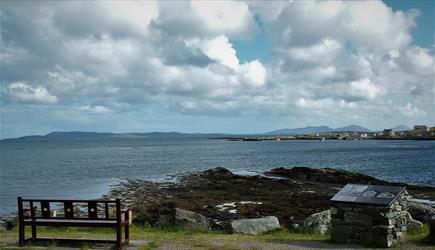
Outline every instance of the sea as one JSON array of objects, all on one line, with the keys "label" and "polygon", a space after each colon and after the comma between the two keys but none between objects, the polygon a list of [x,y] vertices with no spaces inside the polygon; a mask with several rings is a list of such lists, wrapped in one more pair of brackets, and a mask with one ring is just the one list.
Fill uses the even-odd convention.
[{"label": "sea", "polygon": [[32,198],[85,199],[99,198],[117,184],[128,179],[143,179],[155,181],[171,181],[179,173],[199,171],[221,166],[239,174],[253,175],[273,168],[303,166],[316,168],[331,167],[354,171],[387,180],[435,186],[435,141],[361,140],[328,140],[324,141],[310,140],[268,141],[230,141],[223,139],[195,138],[160,138],[156,139],[106,138],[107,139],[36,141],[0,141],[0,216],[7,216],[16,211],[16,202],[17,196]]}]

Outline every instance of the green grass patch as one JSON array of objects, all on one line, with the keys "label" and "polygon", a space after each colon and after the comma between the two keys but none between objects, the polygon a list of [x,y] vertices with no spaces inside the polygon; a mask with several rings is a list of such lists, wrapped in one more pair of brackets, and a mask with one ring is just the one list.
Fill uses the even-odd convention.
[{"label": "green grass patch", "polygon": [[429,225],[425,224],[424,223],[423,228],[419,229],[415,229],[409,230],[408,229],[406,237],[407,241],[424,241],[427,237],[429,234]]},{"label": "green grass patch", "polygon": [[[176,227],[162,227],[154,228],[142,225],[131,225],[130,230],[131,240],[142,240],[146,243],[139,249],[146,250],[155,249],[162,246],[170,246],[174,249],[180,248],[195,249],[239,249],[240,244],[245,244],[244,249],[265,249],[265,245],[270,244],[286,244],[295,241],[329,241],[330,237],[329,234],[325,235],[316,234],[308,230],[291,231],[286,229],[281,229],[265,234],[255,236],[236,234],[229,234],[218,231],[185,231]],[[115,239],[115,231],[111,229],[93,228],[80,228],[38,227],[38,236],[58,238],[66,237],[71,238]],[[18,228],[12,230],[0,231],[0,250],[7,246],[16,246],[18,235]],[[429,225],[425,225],[422,229],[407,231],[407,240],[410,242],[419,242],[423,243],[429,232]],[[27,237],[31,235],[30,227],[26,232]],[[88,245],[83,245],[83,249],[87,249]],[[23,249],[32,249],[32,245],[28,247]]]}]

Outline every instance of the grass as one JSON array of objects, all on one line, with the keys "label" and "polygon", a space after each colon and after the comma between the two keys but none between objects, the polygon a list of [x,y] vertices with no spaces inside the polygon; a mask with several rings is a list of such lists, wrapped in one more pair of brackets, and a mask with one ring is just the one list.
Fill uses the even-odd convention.
[{"label": "grass", "polygon": [[[143,245],[138,249],[145,250],[156,249],[161,246],[169,246],[175,249],[225,249],[248,249],[252,250],[259,249],[280,249],[280,245],[295,241],[317,241],[322,242],[329,241],[329,235],[320,235],[309,232],[296,232],[283,229],[257,236],[252,236],[236,234],[228,234],[216,231],[184,231],[178,228],[171,227],[155,228],[151,228],[147,226],[133,225],[131,228],[131,240],[143,240]],[[83,238],[114,239],[115,235],[114,231],[110,229],[103,229],[97,228],[93,229],[85,228],[60,228],[40,227],[38,230],[38,236],[54,237]],[[12,230],[6,231],[0,231],[0,246],[11,245],[16,244],[18,232],[16,227]],[[407,240],[411,242],[423,242],[429,232],[429,228],[426,224],[423,229],[410,231],[407,234]],[[81,249],[88,249],[88,246],[83,245]],[[30,235],[31,231],[26,231],[26,235]],[[23,249],[33,249],[31,247]]]},{"label": "grass", "polygon": [[410,241],[419,241],[417,242],[423,241],[426,239],[429,234],[430,228],[429,230],[429,225],[425,224],[424,223],[423,228],[419,229],[408,230],[407,233],[407,240]]}]

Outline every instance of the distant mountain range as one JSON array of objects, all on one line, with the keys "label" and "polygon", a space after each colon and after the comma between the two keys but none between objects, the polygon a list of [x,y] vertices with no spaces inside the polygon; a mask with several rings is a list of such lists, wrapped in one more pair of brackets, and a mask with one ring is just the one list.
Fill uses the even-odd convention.
[{"label": "distant mountain range", "polygon": [[4,139],[0,141],[17,140],[37,141],[52,140],[74,140],[97,139],[122,138],[160,138],[172,138],[195,137],[218,137],[224,134],[210,133],[211,134],[192,133],[166,132],[159,132],[137,133],[121,133],[99,132],[91,132],[73,131],[70,132],[52,132],[48,134],[44,135],[37,135],[25,136],[17,138]]},{"label": "distant mountain range", "polygon": [[[33,135],[1,140],[0,141],[19,140],[25,140],[30,141],[34,140],[38,141],[51,140],[73,140],[96,139],[119,138],[173,138],[202,137],[217,138],[235,134],[209,133],[191,133],[169,132],[158,132],[136,133],[121,133],[99,132],[68,131],[70,132],[52,132],[45,135]],[[285,129],[281,129],[263,133],[259,133],[255,135],[290,135],[312,134],[332,132],[372,132],[371,130],[357,125],[350,125],[345,127],[333,128],[326,126],[309,126],[301,128]],[[400,125],[393,128],[394,131],[402,131],[412,129],[404,125]],[[249,134],[252,135],[256,134]]]},{"label": "distant mountain range", "polygon": [[394,131],[400,131],[411,130],[413,129],[405,125],[399,125],[393,128]]},{"label": "distant mountain range", "polygon": [[310,126],[301,128],[287,129],[281,129],[268,132],[265,134],[272,135],[281,135],[286,134],[290,135],[305,134],[315,134],[319,133],[336,132],[370,132],[372,131],[368,129],[357,125],[350,125],[345,127],[335,128],[336,129],[326,126]]}]

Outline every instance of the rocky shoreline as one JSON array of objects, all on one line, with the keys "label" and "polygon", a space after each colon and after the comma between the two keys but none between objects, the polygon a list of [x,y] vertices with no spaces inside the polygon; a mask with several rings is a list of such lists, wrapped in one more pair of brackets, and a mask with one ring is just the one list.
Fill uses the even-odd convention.
[{"label": "rocky shoreline", "polygon": [[[227,230],[235,220],[274,216],[278,218],[280,224],[287,228],[294,228],[299,225],[304,225],[304,221],[311,215],[330,209],[330,198],[342,187],[347,183],[406,186],[409,193],[413,198],[418,199],[435,201],[435,187],[427,186],[410,185],[403,183],[393,183],[362,174],[331,168],[314,169],[305,167],[285,168],[276,168],[259,175],[251,176],[237,175],[222,167],[218,167],[207,171],[188,173],[178,176],[177,182],[154,182],[142,180],[128,180],[114,187],[107,198],[120,197],[133,210],[135,222],[148,224],[154,226],[167,222],[169,218],[173,218],[176,208],[196,212],[206,217],[209,223],[209,228]],[[428,205],[410,202],[409,211],[414,219],[427,223],[435,213],[435,208]]]}]

